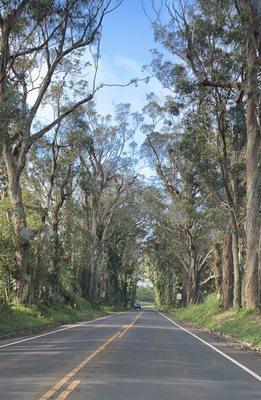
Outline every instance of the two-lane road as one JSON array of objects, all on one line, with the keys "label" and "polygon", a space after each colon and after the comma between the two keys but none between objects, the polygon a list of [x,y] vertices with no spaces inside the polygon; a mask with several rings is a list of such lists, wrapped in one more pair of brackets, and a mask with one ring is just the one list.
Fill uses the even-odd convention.
[{"label": "two-lane road", "polygon": [[131,400],[205,400],[261,400],[261,367],[260,356],[234,350],[220,344],[213,346],[203,333],[187,331],[156,311],[147,310],[143,312],[128,312],[120,313],[84,323],[67,326],[30,338],[0,342],[0,400],[7,400]]}]

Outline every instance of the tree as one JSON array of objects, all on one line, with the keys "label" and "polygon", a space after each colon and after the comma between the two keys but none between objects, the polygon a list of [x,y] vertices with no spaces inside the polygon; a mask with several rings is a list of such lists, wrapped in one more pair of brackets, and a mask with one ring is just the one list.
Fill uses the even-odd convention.
[{"label": "tree", "polygon": [[148,286],[140,285],[142,286],[138,286],[136,296],[136,301],[138,302],[153,303],[154,301],[154,296],[152,287]]},{"label": "tree", "polygon": [[[30,243],[33,235],[28,227],[22,197],[20,182],[30,148],[42,137],[81,105],[90,101],[93,97],[96,90],[95,81],[83,97],[79,98],[77,91],[68,100],[67,89],[73,84],[67,81],[71,77],[79,56],[84,49],[99,42],[100,30],[104,16],[114,9],[111,0],[106,0],[85,2],[72,0],[61,3],[53,1],[37,3],[26,0],[18,1],[2,2],[0,17],[0,81],[1,149],[4,167],[8,182],[8,193],[12,207],[11,218],[15,241],[16,253],[17,277],[20,286],[19,297],[22,302],[29,302],[30,272]],[[57,79],[62,79],[64,83],[63,92],[58,115],[50,122],[39,127],[36,123],[45,100]]]},{"label": "tree", "polygon": [[137,282],[139,278],[139,271],[140,257],[142,245],[142,239],[145,233],[145,227],[146,219],[143,211],[140,206],[140,200],[141,190],[139,182],[135,182],[132,186],[128,188],[125,198],[121,205],[116,209],[109,228],[106,240],[105,248],[108,254],[107,269],[108,277],[106,287],[106,295],[107,302],[115,304],[122,304],[126,306],[129,304],[134,305]]},{"label": "tree", "polygon": [[[82,181],[82,188],[86,198],[86,202],[90,210],[90,234],[88,245],[89,279],[88,288],[88,298],[90,302],[95,302],[98,297],[99,258],[102,254],[105,241],[115,210],[124,200],[128,188],[134,183],[136,176],[132,167],[133,163],[125,152],[126,143],[130,140],[133,135],[133,128],[129,126],[130,110],[130,105],[117,105],[115,112],[115,119],[113,120],[111,116],[101,117],[92,107],[87,112],[86,118],[78,116],[81,129],[77,135],[78,144],[76,152],[80,163]],[[132,117],[136,120],[136,114]]]},{"label": "tree", "polygon": [[[239,226],[242,222],[240,211],[242,204],[242,198],[239,194],[242,175],[231,164],[240,164],[244,150],[244,131],[238,131],[238,142],[229,154],[227,146],[228,142],[233,143],[235,133],[230,129],[232,109],[244,118],[245,110],[245,102],[252,111],[247,114],[246,122],[247,154],[246,160],[247,170],[247,204],[251,203],[251,207],[247,206],[246,221],[246,242],[247,254],[245,266],[246,289],[243,293],[243,299],[248,307],[257,306],[259,302],[258,273],[258,240],[260,229],[260,222],[255,213],[253,221],[253,210],[259,209],[260,193],[258,187],[259,166],[257,161],[260,147],[260,130],[256,117],[257,100],[259,95],[256,72],[258,63],[257,57],[252,55],[251,73],[244,60],[245,43],[248,43],[246,54],[258,54],[257,46],[259,33],[259,8],[254,12],[257,3],[249,1],[236,2],[237,8],[234,1],[224,2],[211,2],[199,1],[190,6],[186,6],[181,2],[178,6],[169,2],[165,3],[169,18],[169,23],[165,24],[161,22],[159,14],[154,26],[156,38],[174,55],[179,57],[182,61],[180,65],[169,62],[162,62],[162,57],[155,52],[154,66],[161,81],[174,92],[178,89],[187,96],[196,95],[201,105],[207,100],[207,111],[212,125],[216,130],[219,136],[216,146],[219,153],[220,172],[223,182],[227,202],[231,211],[232,245],[234,272],[234,306],[239,307],[241,303],[241,264],[242,255],[240,242],[244,237]],[[250,76],[252,80],[252,89],[250,97],[248,89]],[[255,30],[254,36],[250,20],[251,12]],[[242,26],[245,35],[243,40],[241,33]],[[241,12],[241,21],[238,17],[237,11]],[[252,117],[251,123],[249,117],[250,113]],[[240,142],[242,147],[237,148]],[[213,126],[214,116],[216,120]],[[251,301],[246,300],[251,297]]]},{"label": "tree", "polygon": [[[184,292],[186,292],[188,303],[195,303],[200,297],[200,275],[212,251],[211,241],[207,240],[205,233],[207,226],[205,221],[206,217],[205,204],[207,197],[201,189],[198,175],[198,171],[194,162],[184,151],[184,133],[180,131],[180,127],[171,125],[171,121],[167,119],[168,111],[167,107],[160,106],[154,103],[150,102],[147,107],[151,114],[151,108],[160,110],[157,114],[153,112],[154,119],[160,120],[160,114],[163,114],[163,124],[160,128],[160,132],[156,132],[156,128],[155,123],[149,124],[144,127],[146,132],[152,131],[147,137],[147,141],[143,144],[147,151],[147,156],[155,160],[151,163],[156,168],[158,175],[164,186],[167,194],[171,200],[171,206],[168,207],[171,211],[173,220],[172,226],[174,236],[175,235],[176,246],[175,258],[182,267],[184,271]],[[165,143],[165,148],[161,148],[163,143]]]},{"label": "tree", "polygon": [[246,223],[247,249],[245,281],[245,305],[248,307],[261,307],[261,269],[260,246],[260,211],[261,191],[260,193],[261,165],[260,161],[261,145],[260,110],[260,102],[261,98],[260,83],[258,80],[258,72],[260,68],[261,40],[261,7],[260,2],[253,0],[236,0],[235,4],[240,17],[243,30],[243,43],[245,43],[243,49],[246,55],[246,76],[244,82],[244,89],[247,99],[247,147],[246,151],[247,169],[247,186]]}]

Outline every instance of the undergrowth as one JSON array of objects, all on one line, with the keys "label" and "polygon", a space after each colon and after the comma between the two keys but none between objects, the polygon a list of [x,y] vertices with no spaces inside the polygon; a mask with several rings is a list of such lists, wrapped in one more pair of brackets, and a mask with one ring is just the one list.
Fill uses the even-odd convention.
[{"label": "undergrowth", "polygon": [[256,310],[243,308],[237,311],[233,310],[233,309],[225,311],[221,309],[220,310],[218,297],[214,294],[207,296],[204,302],[199,304],[178,309],[173,309],[169,310],[177,319],[191,323],[199,327],[213,331],[217,331],[230,337],[244,342],[256,347],[261,347],[261,314]]},{"label": "undergrowth", "polygon": [[61,303],[48,306],[41,304],[26,306],[18,304],[10,305],[4,302],[0,302],[0,335],[11,333],[29,331],[33,331],[43,327],[51,326],[61,324],[65,324],[92,318],[99,317],[113,311],[120,311],[119,307],[115,308],[106,306],[101,306],[98,308],[92,308],[86,300],[80,299],[74,307]]}]

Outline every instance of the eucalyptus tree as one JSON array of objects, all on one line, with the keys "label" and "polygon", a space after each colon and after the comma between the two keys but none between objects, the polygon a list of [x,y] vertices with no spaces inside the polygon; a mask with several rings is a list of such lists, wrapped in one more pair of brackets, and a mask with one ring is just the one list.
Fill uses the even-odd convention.
[{"label": "eucalyptus tree", "polygon": [[[156,38],[162,43],[175,58],[178,56],[181,61],[178,65],[175,61],[162,63],[162,57],[156,54],[154,64],[164,85],[175,91],[175,84],[183,87],[183,91],[192,92],[197,86],[199,103],[203,103],[207,99],[207,107],[220,140],[215,144],[221,157],[220,170],[226,195],[226,199],[231,211],[231,217],[233,245],[233,257],[235,281],[234,290],[234,306],[240,306],[240,272],[239,225],[242,221],[236,195],[237,188],[242,178],[231,164],[232,158],[234,164],[241,164],[245,150],[244,138],[246,137],[246,161],[247,199],[245,224],[246,230],[246,246],[244,303],[249,307],[257,306],[260,301],[259,295],[260,291],[258,275],[258,246],[260,230],[260,221],[258,217],[258,212],[260,201],[260,191],[258,182],[260,175],[260,164],[258,160],[260,153],[260,126],[258,120],[258,110],[260,99],[260,91],[257,78],[260,49],[260,25],[261,11],[259,2],[249,0],[243,1],[232,1],[196,1],[191,5],[166,1],[165,5],[169,19],[167,23],[162,22],[159,15],[154,25]],[[229,155],[227,147],[229,141],[233,141],[233,130],[229,129],[229,115],[234,110],[240,116],[243,124],[238,132],[238,144],[242,147],[234,150],[234,154]],[[245,123],[245,108],[247,110]],[[246,130],[242,129],[245,124]]]},{"label": "eucalyptus tree", "polygon": [[[200,208],[205,210],[205,218],[202,212],[202,223],[206,218],[210,221],[204,229],[211,229],[211,225],[216,227],[214,236],[216,242],[214,254],[221,253],[219,242],[226,243],[227,248],[224,254],[223,270],[210,275],[213,280],[219,273],[221,280],[218,290],[222,289],[222,302],[226,297],[225,290],[230,291],[222,279],[222,274],[231,276],[230,265],[225,261],[228,248],[234,254],[234,304],[236,308],[240,304],[241,290],[240,264],[242,263],[243,251],[242,246],[244,238],[242,231],[244,196],[244,162],[242,158],[242,149],[244,145],[244,135],[238,139],[239,127],[238,114],[235,118],[231,112],[227,117],[225,134],[230,133],[232,137],[224,138],[223,142],[220,137],[220,133],[215,124],[211,115],[212,107],[211,100],[205,92],[206,99],[200,97],[197,88],[193,87],[187,93],[189,82],[184,77],[181,88],[178,83],[176,89],[176,102],[170,95],[162,106],[152,101],[147,106],[153,116],[154,122],[146,127],[154,133],[148,137],[148,142],[154,154],[158,173],[165,183],[167,190],[185,213],[186,208],[191,212],[191,207],[184,206],[189,204],[198,209],[196,203],[199,202]],[[233,247],[229,246],[228,240],[223,241],[222,236],[229,234],[233,239]],[[160,135],[155,132],[155,123],[164,125],[158,130],[163,131]],[[179,126],[176,122],[178,110],[182,108],[182,117],[179,117]],[[230,226],[224,223],[225,215],[232,221]],[[244,131],[244,117],[240,127]],[[168,160],[168,164],[164,166],[164,158]],[[172,185],[173,176],[177,185]],[[188,190],[194,186],[195,192]],[[165,116],[160,120],[160,114]],[[225,147],[219,145],[225,143]],[[178,188],[182,190],[180,195]],[[183,205],[184,195],[186,199]]]},{"label": "eucalyptus tree", "polygon": [[[199,173],[196,163],[184,150],[184,136],[183,127],[174,124],[173,117],[173,113],[169,113],[170,98],[168,98],[166,104],[161,106],[152,99],[145,108],[153,115],[152,124],[145,125],[144,128],[147,133],[147,139],[143,146],[146,151],[148,157],[152,160],[152,164],[156,170],[167,196],[170,198],[169,213],[169,218],[172,214],[173,223],[168,229],[172,232],[176,250],[175,254],[175,258],[184,271],[184,291],[187,295],[188,303],[194,303],[200,298],[200,277],[206,265],[213,250],[212,246],[215,239],[216,233],[212,228],[212,238],[208,239],[207,234],[211,229],[211,224],[209,224],[207,214],[208,209],[206,203],[208,199],[208,195],[202,188],[200,184]],[[156,107],[159,113],[154,112]]]},{"label": "eucalyptus tree", "polygon": [[[167,210],[167,205],[163,203],[157,206],[155,197],[158,197],[154,188],[148,188],[144,196],[143,204],[149,216],[149,233],[146,239],[143,251],[143,261],[144,267],[147,271],[150,279],[152,281],[155,293],[155,299],[156,305],[160,308],[166,306],[175,306],[176,293],[181,290],[183,282],[185,283],[183,266],[179,263],[179,257],[175,257],[178,251],[182,258],[181,248],[177,244],[177,239],[170,215]],[[184,286],[183,297],[184,304],[186,304],[186,295]],[[163,213],[155,211],[162,207]],[[151,202],[153,198],[153,203]]]},{"label": "eucalyptus tree", "polygon": [[261,192],[260,188],[261,174],[261,164],[260,160],[261,148],[260,106],[261,101],[260,74],[261,38],[261,5],[259,1],[255,0],[235,0],[236,7],[241,21],[241,27],[243,34],[242,40],[243,44],[242,48],[245,56],[244,61],[246,65],[246,74],[242,83],[242,90],[246,97],[247,117],[247,146],[246,150],[247,170],[247,185],[246,224],[247,246],[245,288],[245,304],[249,307],[261,307],[261,268],[260,245],[261,224],[260,223],[260,210]]},{"label": "eucalyptus tree", "polygon": [[[86,205],[88,205],[90,212],[90,235],[88,239],[88,245],[87,254],[89,267],[88,298],[92,303],[98,296],[99,257],[102,253],[105,241],[115,210],[124,200],[128,188],[135,182],[136,176],[133,166],[133,162],[126,152],[126,148],[127,144],[131,139],[134,133],[135,125],[140,121],[136,114],[130,115],[130,104],[116,106],[115,115],[114,119],[111,115],[103,117],[96,112],[92,106],[88,108],[86,114],[78,117],[79,130],[75,134],[76,152],[79,160],[81,179],[81,186],[85,197]],[[132,117],[134,121],[134,125],[130,125]]]},{"label": "eucalyptus tree", "polygon": [[[36,256],[43,258],[45,252],[45,262],[48,266],[49,276],[49,298],[57,299],[63,294],[68,298],[68,294],[61,280],[61,264],[65,250],[61,241],[60,232],[63,223],[62,218],[62,211],[65,204],[72,196],[74,191],[77,180],[77,167],[75,163],[75,154],[68,140],[70,136],[70,127],[65,123],[60,123],[55,127],[53,136],[43,139],[33,148],[28,159],[28,166],[23,176],[22,182],[23,186],[27,187],[31,194],[37,201],[42,220],[42,225],[38,232],[35,232],[35,238],[40,241],[41,247],[37,249]],[[30,288],[30,294],[31,303],[38,300],[32,295],[35,291],[35,283],[40,268],[37,268],[31,277]]]},{"label": "eucalyptus tree", "polygon": [[143,240],[145,233],[147,218],[141,206],[142,187],[139,181],[137,181],[127,189],[124,201],[117,207],[115,211],[109,227],[105,244],[105,250],[107,254],[107,260],[106,269],[107,273],[105,299],[106,303],[121,304],[125,305],[134,304],[136,288],[139,272],[140,259],[143,245]]},{"label": "eucalyptus tree", "polygon": [[[233,286],[233,301],[234,307],[240,307],[242,270],[244,259],[245,237],[243,226],[245,214],[245,174],[244,149],[245,137],[244,133],[239,140],[239,133],[244,132],[244,117],[239,126],[238,117],[234,118],[231,114],[227,116],[224,134],[221,139],[219,131],[209,116],[209,109],[211,112],[211,104],[208,108],[204,103],[185,119],[185,129],[182,141],[182,153],[193,162],[198,172],[198,179],[201,190],[208,196],[206,205],[215,224],[218,235],[215,247],[215,260],[221,259],[221,263],[217,263],[219,266],[220,284],[217,285],[221,291],[223,305],[227,308],[231,301],[223,301],[227,296],[226,292],[230,293]],[[233,283],[230,283],[232,272],[228,260],[232,261]]]},{"label": "eucalyptus tree", "polygon": [[[115,117],[101,117],[91,104],[87,109],[82,107],[75,111],[65,120],[60,122],[51,133],[40,140],[33,146],[28,159],[28,165],[22,176],[22,189],[24,200],[29,194],[30,204],[25,203],[25,211],[29,223],[33,209],[32,219],[39,225],[28,225],[34,234],[30,261],[31,269],[29,293],[29,301],[66,299],[73,303],[76,293],[86,297],[92,302],[108,301],[109,292],[113,295],[110,302],[127,304],[131,295],[135,290],[136,281],[133,277],[137,264],[139,241],[142,233],[140,217],[141,210],[137,206],[137,194],[139,190],[135,168],[135,160],[129,157],[128,144],[132,138],[140,116],[130,114],[130,105],[120,105],[116,107]],[[60,93],[56,99],[60,99]]]},{"label": "eucalyptus tree", "polygon": [[[16,252],[17,275],[20,288],[19,299],[24,302],[28,302],[30,276],[29,267],[30,241],[33,233],[28,229],[21,193],[20,179],[26,163],[28,152],[33,145],[67,116],[81,105],[88,102],[92,99],[97,88],[95,84],[96,73],[94,73],[94,81],[90,83],[89,88],[82,86],[81,91],[71,90],[69,96],[67,91],[82,82],[81,76],[72,83],[72,74],[84,51],[91,46],[98,46],[101,30],[102,22],[105,16],[121,3],[121,1],[99,0],[82,1],[78,0],[37,2],[28,0],[14,1],[1,1],[0,16],[0,95],[1,131],[1,150],[4,166],[8,181],[8,192],[12,206],[12,222],[15,240]],[[46,123],[37,123],[43,110],[43,104],[57,78],[64,81],[64,87],[59,115]],[[45,114],[50,114],[47,107]]]}]

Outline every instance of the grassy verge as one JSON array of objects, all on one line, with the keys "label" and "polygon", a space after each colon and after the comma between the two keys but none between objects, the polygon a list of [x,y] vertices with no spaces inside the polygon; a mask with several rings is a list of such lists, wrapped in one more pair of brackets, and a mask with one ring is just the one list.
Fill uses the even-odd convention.
[{"label": "grassy verge", "polygon": [[113,311],[121,311],[112,307],[102,306],[97,309],[92,309],[87,301],[81,299],[75,308],[70,307],[69,305],[61,304],[57,304],[50,307],[41,304],[29,306],[15,305],[0,304],[0,335],[12,333],[31,332],[41,328],[60,324],[64,324],[101,316]]},{"label": "grassy verge", "polygon": [[220,310],[217,295],[211,294],[206,299],[204,303],[188,307],[171,310],[169,312],[179,320],[188,322],[205,329],[218,332],[226,335],[234,339],[247,343],[252,346],[259,348],[261,348],[261,315],[256,310],[244,309],[237,311],[232,310],[224,311]]}]

